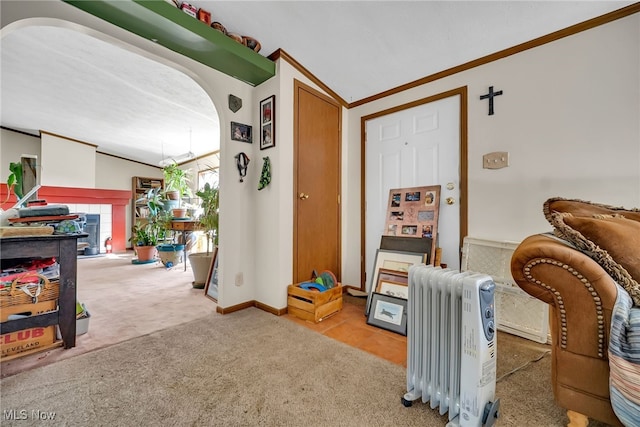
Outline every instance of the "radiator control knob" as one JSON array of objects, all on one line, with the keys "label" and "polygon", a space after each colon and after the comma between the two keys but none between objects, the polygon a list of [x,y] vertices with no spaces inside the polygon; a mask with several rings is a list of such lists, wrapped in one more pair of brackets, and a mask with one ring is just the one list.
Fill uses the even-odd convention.
[{"label": "radiator control knob", "polygon": [[489,321],[487,325],[487,332],[490,340],[492,338],[495,332],[495,327],[493,321]]}]

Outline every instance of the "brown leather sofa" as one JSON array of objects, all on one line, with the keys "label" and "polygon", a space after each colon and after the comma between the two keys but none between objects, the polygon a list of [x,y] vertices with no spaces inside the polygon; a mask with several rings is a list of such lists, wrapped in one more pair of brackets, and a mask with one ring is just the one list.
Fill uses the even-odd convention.
[{"label": "brown leather sofa", "polygon": [[609,397],[609,363],[607,355],[607,346],[612,308],[616,300],[617,290],[614,280],[594,260],[552,236],[540,234],[527,237],[515,250],[511,262],[511,269],[514,280],[524,291],[549,305],[552,357],[552,382],[554,397],[559,406],[574,412],[567,414],[576,426],[588,424],[575,419],[581,414],[617,427],[621,424],[612,409]]},{"label": "brown leather sofa", "polygon": [[[606,264],[607,270],[601,266],[604,259],[592,258],[594,246],[582,247],[585,240],[589,246],[593,243],[579,233],[581,239],[577,241],[563,232],[563,220],[608,221],[640,221],[640,213],[637,209],[628,210],[576,200],[555,198],[545,202],[543,209],[544,215],[554,227],[554,234],[539,234],[527,237],[516,249],[511,260],[511,272],[516,283],[527,293],[549,305],[552,357],[552,382],[554,397],[557,404],[566,409],[570,420],[569,426],[586,426],[590,418],[615,426],[623,425],[614,413],[610,402],[608,346],[612,312],[617,296],[616,281],[621,284],[621,279]],[[624,252],[624,247],[614,248],[609,252]],[[632,246],[638,246],[637,237],[633,237]],[[583,228],[582,232],[586,234],[591,229]]]}]

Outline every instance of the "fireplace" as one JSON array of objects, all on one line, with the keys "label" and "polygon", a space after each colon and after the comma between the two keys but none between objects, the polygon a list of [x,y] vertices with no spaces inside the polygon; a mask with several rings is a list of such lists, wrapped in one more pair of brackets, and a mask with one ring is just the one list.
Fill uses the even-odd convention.
[{"label": "fireplace", "polygon": [[86,237],[78,238],[78,253],[84,255],[95,255],[100,253],[100,214],[79,214],[78,222],[80,223],[82,231],[89,235]]}]

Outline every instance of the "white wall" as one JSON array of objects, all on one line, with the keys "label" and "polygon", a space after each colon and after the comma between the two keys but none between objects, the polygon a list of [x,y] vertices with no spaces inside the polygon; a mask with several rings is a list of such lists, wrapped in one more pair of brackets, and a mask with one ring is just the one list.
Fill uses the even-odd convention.
[{"label": "white wall", "polygon": [[[8,167],[9,163],[19,161],[22,154],[36,154],[38,159],[38,175],[42,172],[39,164],[44,160],[46,171],[54,178],[41,180],[42,176],[37,177],[41,184],[47,186],[61,186],[132,191],[132,176],[158,177],[163,178],[162,169],[107,155],[93,152],[92,161],[86,160],[83,164],[95,164],[92,169],[79,176],[72,173],[66,173],[69,163],[67,158],[60,159],[49,155],[44,159],[42,154],[40,137],[27,135],[18,132],[2,129],[0,141],[0,174],[4,183],[9,173]],[[78,149],[82,150],[88,145],[72,140],[67,140],[64,152],[72,157],[76,162]],[[126,219],[127,240],[129,238],[131,226],[131,216],[127,214]],[[55,172],[52,176],[53,172],[47,165],[55,166],[62,165],[66,166],[64,170]],[[127,213],[131,212],[128,206]],[[88,213],[101,213],[92,211]],[[87,211],[87,208],[80,211]]]},{"label": "white wall", "polygon": [[[262,151],[254,144],[254,148],[256,164],[252,170],[252,185],[256,195],[254,220],[255,224],[255,280],[256,286],[255,299],[271,307],[282,308],[287,307],[287,286],[292,283],[293,273],[293,232],[294,186],[294,113],[293,108],[295,79],[329,96],[325,91],[284,60],[280,59],[277,62],[277,76],[256,88],[257,102],[271,95],[276,94],[276,146]],[[270,157],[272,178],[270,186],[257,192],[257,186],[265,155]],[[254,123],[259,123],[258,111],[256,107]],[[346,146],[343,142],[343,153]]]},{"label": "white wall", "polygon": [[[344,200],[360,201],[360,117],[462,86],[468,86],[468,189],[469,235],[478,238],[519,241],[528,235],[551,229],[542,215],[542,204],[546,199],[556,196],[596,201],[602,203],[632,207],[640,205],[640,13],[629,17],[379,100],[348,110],[349,148],[343,166],[348,185]],[[347,242],[354,242],[343,250],[344,257],[343,282],[360,283],[359,261],[360,205],[350,202],[345,223]],[[482,155],[494,151],[509,151],[510,167],[498,170],[482,169]],[[505,93],[495,99],[495,115],[489,117],[487,101],[480,101],[479,96],[487,92],[489,85]]]},{"label": "white wall", "polygon": [[12,162],[20,162],[21,156],[25,154],[38,156],[38,165],[41,159],[40,140],[39,136],[33,136],[3,129],[0,129],[0,182],[6,183],[6,180],[10,173],[8,165]]},{"label": "white wall", "polygon": [[96,158],[96,146],[43,132],[41,132],[41,152],[40,183],[45,186],[53,186],[83,188],[95,188]]}]

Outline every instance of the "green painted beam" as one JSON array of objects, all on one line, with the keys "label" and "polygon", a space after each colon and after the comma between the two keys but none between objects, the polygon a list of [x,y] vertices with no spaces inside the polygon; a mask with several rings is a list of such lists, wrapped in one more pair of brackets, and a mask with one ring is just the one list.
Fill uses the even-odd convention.
[{"label": "green painted beam", "polygon": [[68,3],[95,16],[197,61],[230,76],[252,85],[258,85],[275,75],[275,63],[270,60],[192,17],[163,0],[134,0],[122,1],[94,0],[63,0]]}]

